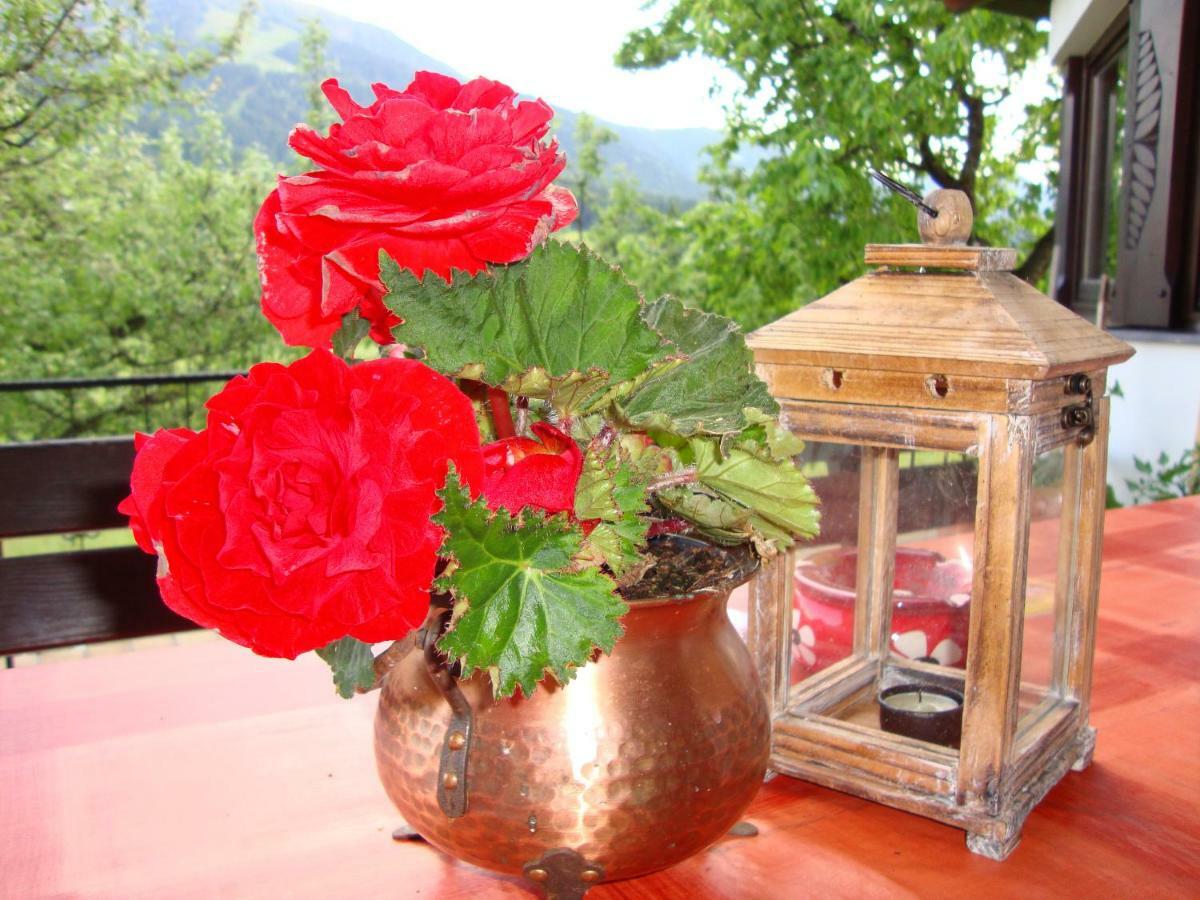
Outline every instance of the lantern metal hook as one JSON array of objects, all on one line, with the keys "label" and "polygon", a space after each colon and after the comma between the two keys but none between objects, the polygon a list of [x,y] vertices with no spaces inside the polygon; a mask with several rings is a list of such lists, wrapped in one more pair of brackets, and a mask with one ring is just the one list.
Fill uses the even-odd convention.
[{"label": "lantern metal hook", "polygon": [[882,185],[900,196],[918,208],[932,219],[937,219],[938,211],[923,200],[916,192],[879,171],[873,168],[868,170],[872,177]]}]

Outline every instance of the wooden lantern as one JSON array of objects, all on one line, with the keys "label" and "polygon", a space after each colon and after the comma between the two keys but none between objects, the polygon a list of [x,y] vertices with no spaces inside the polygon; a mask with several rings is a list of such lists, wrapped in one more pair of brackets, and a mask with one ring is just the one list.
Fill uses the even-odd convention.
[{"label": "wooden lantern", "polygon": [[[1089,764],[1096,736],[1088,720],[1103,519],[1108,422],[1106,368],[1131,356],[1132,348],[1081,319],[1013,275],[1014,250],[952,245],[868,245],[864,259],[876,270],[754,333],[750,340],[760,372],[783,407],[785,423],[808,443],[801,459],[823,501],[823,532],[818,545],[800,547],[769,565],[751,587],[749,639],[773,713],[771,769],[965,828],[970,850],[1002,860],[1017,843],[1026,814],[1067,771]],[[879,711],[891,712],[896,691],[916,690],[915,720],[931,719],[921,708],[935,694],[954,717],[955,695],[961,697],[961,736],[931,738],[926,731],[884,731]]]}]

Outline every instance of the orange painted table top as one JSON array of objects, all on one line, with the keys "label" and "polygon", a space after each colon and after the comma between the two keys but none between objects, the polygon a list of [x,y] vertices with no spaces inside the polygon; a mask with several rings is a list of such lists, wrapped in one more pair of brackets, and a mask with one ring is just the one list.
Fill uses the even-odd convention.
[{"label": "orange painted table top", "polygon": [[[288,663],[264,659],[220,641],[0,671],[0,898],[220,898],[529,897],[522,885],[458,863],[421,844],[393,844],[389,835],[398,820],[375,777],[372,747],[373,695],[343,702],[332,695],[327,668],[314,658]],[[764,787],[746,817],[761,829],[755,838],[728,838],[676,868],[638,880],[596,887],[588,898],[666,898],[1100,896],[1176,897],[1200,894],[1200,497],[1109,512],[1106,529],[1093,715],[1100,737],[1092,768],[1068,775],[1029,817],[1021,844],[1004,864],[971,855],[956,829],[791,779],[777,778]]]}]

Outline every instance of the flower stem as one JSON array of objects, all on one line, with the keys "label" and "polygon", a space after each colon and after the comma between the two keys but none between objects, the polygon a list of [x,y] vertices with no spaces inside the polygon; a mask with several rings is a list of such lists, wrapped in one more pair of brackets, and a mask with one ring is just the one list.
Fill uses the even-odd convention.
[{"label": "flower stem", "polygon": [[511,438],[516,434],[510,408],[508,394],[504,390],[488,386],[488,398],[497,439]]},{"label": "flower stem", "polygon": [[517,402],[516,433],[520,436],[528,436],[529,414],[529,401],[528,397],[521,395],[517,395]]},{"label": "flower stem", "polygon": [[652,492],[686,484],[695,483],[698,479],[698,474],[695,467],[689,467],[673,472],[667,473],[649,482],[647,486],[647,491]]},{"label": "flower stem", "polygon": [[601,453],[605,450],[612,444],[616,437],[617,433],[610,423],[605,422],[599,431],[592,439],[589,443],[588,452],[595,454]]}]

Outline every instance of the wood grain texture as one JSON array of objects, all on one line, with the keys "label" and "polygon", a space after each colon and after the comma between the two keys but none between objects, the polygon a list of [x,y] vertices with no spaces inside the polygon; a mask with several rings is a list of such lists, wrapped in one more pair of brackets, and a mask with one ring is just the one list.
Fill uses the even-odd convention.
[{"label": "wood grain texture", "polygon": [[[397,819],[377,780],[372,753],[374,698],[337,699],[324,664],[308,656],[294,663],[260,658],[222,641],[10,670],[0,675],[0,772],[0,896],[196,900],[267,897],[532,898],[523,885],[455,862],[424,845],[391,842]],[[777,777],[763,788],[746,816],[761,830],[756,838],[728,838],[670,871],[594,889],[588,900],[753,900],[796,897],[871,898],[1192,896],[1200,879],[1200,825],[1194,812],[1200,777],[1194,758],[1200,731],[1200,497],[1108,513],[1091,718],[1102,735],[1090,770],[1065,776],[1026,820],[1021,844],[1003,865],[966,852],[960,830],[792,778]]]},{"label": "wood grain texture", "polygon": [[103,438],[7,444],[0,445],[0,537],[56,533],[124,526],[128,520],[116,510],[117,505],[129,492],[129,480],[134,454],[132,438]]},{"label": "wood grain texture", "polygon": [[[155,582],[156,560],[135,547],[87,550],[0,559],[0,653],[8,654],[65,645],[161,634],[197,627],[164,607]],[[116,509],[127,493],[135,450],[132,438],[101,438],[0,445],[0,537],[70,533],[127,526],[128,519]]]},{"label": "wood grain texture", "polygon": [[1015,249],[972,246],[961,244],[867,244],[864,253],[864,261],[869,265],[912,268],[916,267],[979,271],[1010,271],[1016,267],[1017,254]]},{"label": "wood grain texture", "polygon": [[850,369],[881,370],[951,376],[962,375],[1001,379],[1047,379],[1074,372],[1104,368],[1131,357],[1134,348],[1097,328],[1011,274],[1000,272],[910,274],[901,272],[880,271],[869,273],[816,301],[748,335],[757,362]]},{"label": "wood grain texture", "polygon": [[198,626],[168,610],[160,598],[155,579],[156,559],[133,547],[38,555],[0,560],[0,653],[8,654],[59,646],[184,631]]},{"label": "wood grain texture", "polygon": [[[1067,393],[1068,375],[1041,380],[996,378],[960,375],[948,376],[936,374],[769,363],[758,363],[757,370],[775,398],[924,409],[1035,414],[1060,410],[1065,406],[1080,402],[1081,397]],[[1101,397],[1105,389],[1105,370],[1088,370],[1094,394]]]},{"label": "wood grain texture", "polygon": [[966,668],[966,693],[958,785],[960,802],[983,802],[995,816],[999,813],[1005,770],[1010,762],[1017,718],[1022,628],[1030,520],[1029,493],[1033,458],[1028,419],[996,416],[990,421],[980,454],[980,495],[978,503],[973,565],[974,573]]},{"label": "wood grain texture", "polygon": [[863,587],[857,593],[854,609],[854,654],[880,660],[880,669],[890,644],[892,597],[895,568],[895,551],[898,517],[899,481],[896,449],[887,448],[865,448],[861,476],[857,567],[855,584]]}]

